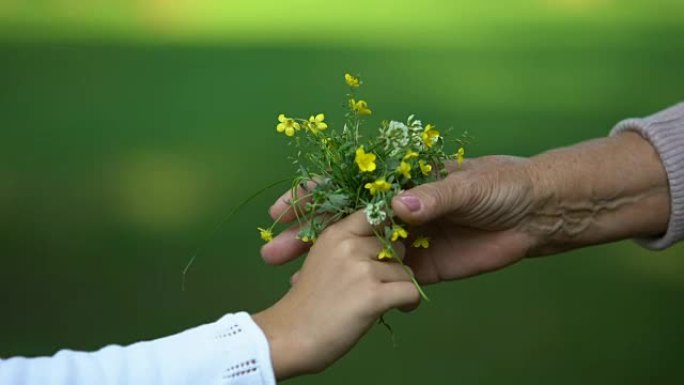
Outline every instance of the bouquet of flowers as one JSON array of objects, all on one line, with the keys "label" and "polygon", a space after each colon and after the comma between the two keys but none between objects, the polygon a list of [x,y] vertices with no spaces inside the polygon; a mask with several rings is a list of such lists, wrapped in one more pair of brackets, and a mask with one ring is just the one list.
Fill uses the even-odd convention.
[{"label": "bouquet of flowers", "polygon": [[[391,199],[403,190],[444,177],[447,173],[444,162],[454,158],[459,166],[463,163],[466,134],[454,140],[456,153],[448,154],[445,149],[448,142],[434,124],[424,124],[412,114],[404,121],[382,121],[376,136],[362,136],[362,127],[372,111],[366,100],[358,98],[356,92],[363,83],[357,75],[345,74],[344,79],[349,89],[346,106],[345,123],[341,129],[329,128],[323,113],[312,115],[307,119],[287,117],[284,113],[278,116],[277,132],[283,134],[291,140],[296,150],[292,160],[298,174],[293,178],[291,204],[301,227],[297,237],[304,242],[314,242],[327,226],[358,210],[364,210],[369,223],[374,226],[376,235],[383,247],[377,256],[378,260],[395,260],[402,265],[413,280],[423,298],[427,298],[409,270],[396,255],[392,243],[409,239],[413,248],[430,248],[430,239],[420,233],[410,234],[410,229],[395,217],[391,208]],[[268,242],[272,239],[276,221],[270,227],[258,229],[263,240]]]}]

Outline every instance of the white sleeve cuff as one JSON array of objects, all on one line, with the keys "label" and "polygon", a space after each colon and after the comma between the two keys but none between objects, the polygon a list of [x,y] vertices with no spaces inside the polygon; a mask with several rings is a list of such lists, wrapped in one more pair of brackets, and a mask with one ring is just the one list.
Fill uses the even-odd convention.
[{"label": "white sleeve cuff", "polygon": [[265,385],[275,385],[276,383],[272,366],[268,341],[262,330],[258,327],[249,314],[242,312],[235,314],[228,314],[215,323],[216,327],[214,338],[226,356],[225,369],[222,376],[223,384],[246,385],[258,384]]},{"label": "white sleeve cuff", "polygon": [[204,325],[164,339],[155,341],[160,343],[159,350],[161,355],[167,355],[163,359],[170,371],[178,371],[172,375],[177,378],[187,377],[185,381],[180,382],[176,385],[205,384],[228,385],[276,385],[270,358],[270,352],[268,342],[264,334],[248,313],[241,312],[234,314],[227,314],[214,323]]},{"label": "white sleeve cuff", "polygon": [[668,178],[670,197],[670,217],[667,231],[663,235],[650,238],[636,239],[639,244],[649,249],[656,250],[664,249],[684,239],[684,102],[645,118],[636,118],[624,120],[616,125],[611,132],[611,136],[626,131],[632,131],[638,133],[652,144],[658,153],[665,169]]}]

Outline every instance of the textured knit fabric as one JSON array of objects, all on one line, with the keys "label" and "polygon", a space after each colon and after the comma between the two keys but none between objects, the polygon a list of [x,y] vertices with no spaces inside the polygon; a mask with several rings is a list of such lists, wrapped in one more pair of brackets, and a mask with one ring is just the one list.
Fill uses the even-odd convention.
[{"label": "textured knit fabric", "polygon": [[143,385],[243,385],[251,384],[268,385],[275,384],[267,340],[259,328],[247,313],[227,314],[216,322],[193,328],[172,336],[150,341],[136,343],[125,347],[111,345],[92,353],[63,350],[50,357],[27,358],[19,357],[0,360],[0,385],[91,385],[95,384],[118,385],[128,384]]},{"label": "textured knit fabric", "polygon": [[684,102],[646,118],[634,118],[625,120],[616,125],[611,132],[611,135],[626,131],[633,131],[638,133],[650,142],[658,153],[666,171],[669,183],[669,188],[671,199],[669,225],[665,234],[659,237],[636,240],[642,245],[650,249],[658,250],[666,248],[679,241],[684,239]]}]

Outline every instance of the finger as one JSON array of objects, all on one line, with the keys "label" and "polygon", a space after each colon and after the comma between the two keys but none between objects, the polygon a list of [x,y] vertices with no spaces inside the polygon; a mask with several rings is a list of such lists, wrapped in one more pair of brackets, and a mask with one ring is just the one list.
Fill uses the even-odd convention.
[{"label": "finger", "polygon": [[411,267],[416,274],[416,279],[423,284],[428,284],[446,280],[460,279],[500,269],[521,260],[526,255],[531,243],[529,236],[512,231],[494,232],[485,232],[462,227],[457,227],[449,230],[459,236],[448,241],[446,236],[434,237],[429,249],[415,248],[408,250],[404,263]]},{"label": "finger", "polygon": [[[303,242],[297,238],[301,226],[292,226],[276,236],[273,240],[262,246],[261,251],[262,258],[269,264],[277,265],[286,263],[295,259],[308,251],[312,246],[312,244]],[[343,238],[350,236],[359,236],[368,237],[374,234],[373,229],[368,223],[362,210],[339,221],[340,222],[329,227],[341,232]],[[377,246],[376,257],[379,250],[379,242],[375,241],[373,244]]]},{"label": "finger", "polygon": [[444,162],[444,166],[448,173],[450,173],[458,171],[461,167],[462,166],[459,166],[457,161],[453,160],[448,160]]},{"label": "finger", "polygon": [[434,261],[429,254],[428,256],[429,251],[424,249],[417,249],[413,248],[408,251],[404,260],[404,264],[410,268],[414,273],[415,279],[421,284],[431,284],[439,282],[441,279],[439,272],[433,262]]},{"label": "finger", "polygon": [[447,213],[452,212],[464,206],[468,199],[470,194],[468,186],[457,174],[451,174],[444,179],[434,182],[421,185],[400,194],[393,199],[392,203],[392,207],[396,215],[402,220],[413,225],[418,225],[426,223]]},{"label": "finger", "polygon": [[261,251],[262,257],[267,264],[278,265],[286,263],[295,259],[308,251],[312,244],[303,242],[296,237],[300,229],[300,226],[292,226],[278,235],[269,242],[262,246]]},{"label": "finger", "polygon": [[346,235],[359,236],[365,237],[368,236],[375,235],[374,228],[369,223],[363,210],[360,210],[346,217],[333,226]]},{"label": "finger", "polygon": [[381,292],[381,301],[385,311],[395,308],[416,308],[420,303],[421,296],[413,283],[409,281],[402,281],[400,282],[391,282],[382,285]]},{"label": "finger", "polygon": [[404,313],[409,313],[417,309],[420,303],[419,301],[418,303],[410,304],[411,305],[402,306],[397,308],[398,310]]},{"label": "finger", "polygon": [[466,157],[461,165],[458,165],[458,162],[455,160],[450,160],[445,162],[444,164],[447,171],[449,173],[466,170],[472,169],[475,165],[472,159],[467,159]]},{"label": "finger", "polygon": [[270,207],[269,212],[270,216],[279,223],[289,223],[296,219],[303,211],[304,207],[310,200],[308,195],[317,182],[310,181],[304,184],[301,184],[296,187],[289,190],[279,197],[274,204]]},{"label": "finger", "polygon": [[291,286],[294,286],[297,282],[299,280],[300,272],[298,269],[290,278],[290,282]]},{"label": "finger", "polygon": [[[385,269],[378,276],[382,282],[387,282],[408,281],[413,282],[412,279],[415,276],[411,267],[404,263],[403,264],[395,263],[386,263],[387,266],[391,267],[391,272]],[[395,251],[395,257],[401,260],[403,260],[406,254],[406,246],[400,242],[396,242],[392,244]],[[417,308],[417,303],[400,307],[397,309],[404,312],[411,312]]]},{"label": "finger", "polygon": [[388,262],[374,263],[374,273],[377,279],[384,283],[394,282],[398,282],[411,281],[412,274],[409,269],[407,272],[408,267],[404,268],[398,262]]},{"label": "finger", "polygon": [[[418,306],[420,302],[415,302],[417,303],[414,303],[398,307],[398,310],[405,313],[411,312],[415,310]],[[414,272],[409,268],[411,267],[405,266],[406,269],[408,269],[407,275],[411,276],[409,277],[414,277]],[[415,283],[412,278],[410,281],[414,286],[415,288],[416,283]],[[421,299],[422,301],[422,297],[421,295]],[[418,291],[417,287],[416,290]],[[419,294],[420,296],[420,291]]]}]

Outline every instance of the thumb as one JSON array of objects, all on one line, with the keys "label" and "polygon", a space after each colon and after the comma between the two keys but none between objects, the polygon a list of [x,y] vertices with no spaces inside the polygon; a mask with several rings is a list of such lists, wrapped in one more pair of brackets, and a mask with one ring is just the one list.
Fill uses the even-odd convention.
[{"label": "thumb", "polygon": [[406,223],[413,225],[421,225],[464,206],[464,202],[467,196],[464,184],[456,185],[456,180],[448,177],[438,181],[417,186],[398,195],[392,200],[392,208],[397,216]]}]

